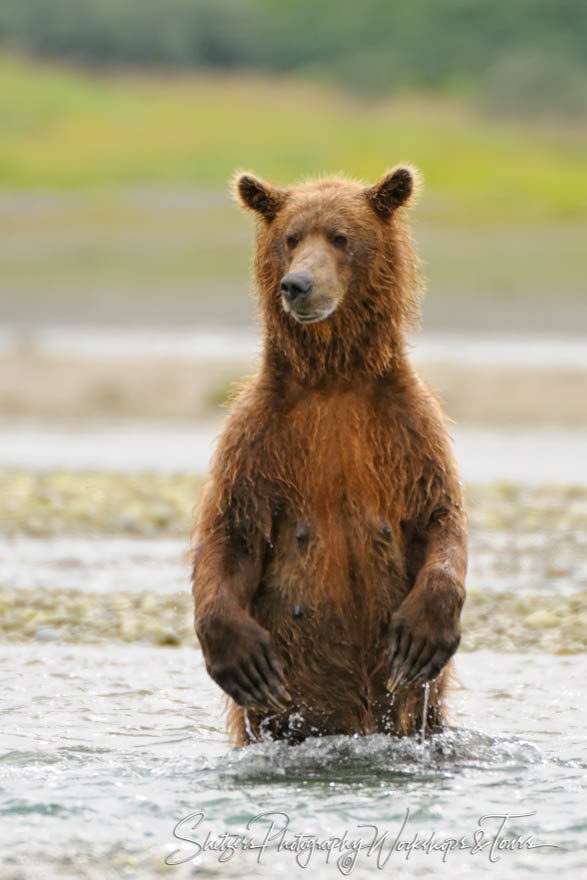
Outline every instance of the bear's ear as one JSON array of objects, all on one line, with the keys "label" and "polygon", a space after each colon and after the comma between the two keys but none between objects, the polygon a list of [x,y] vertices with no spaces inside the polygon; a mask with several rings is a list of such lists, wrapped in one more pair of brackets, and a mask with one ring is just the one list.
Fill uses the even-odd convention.
[{"label": "bear's ear", "polygon": [[376,184],[366,189],[366,195],[374,211],[383,219],[389,218],[395,209],[409,202],[417,191],[420,184],[420,175],[413,167],[399,166],[388,173]]},{"label": "bear's ear", "polygon": [[284,203],[286,194],[282,191],[248,173],[239,172],[234,177],[234,190],[237,198],[243,206],[260,214],[266,221],[271,222],[275,217]]}]

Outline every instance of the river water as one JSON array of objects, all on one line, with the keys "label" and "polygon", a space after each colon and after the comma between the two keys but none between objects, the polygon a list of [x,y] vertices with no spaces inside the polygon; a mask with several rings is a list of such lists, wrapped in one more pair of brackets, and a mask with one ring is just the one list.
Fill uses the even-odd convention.
[{"label": "river water", "polygon": [[[193,426],[143,422],[121,422],[73,425],[36,423],[25,420],[12,420],[0,425],[0,466],[37,471],[51,469],[148,471],[205,473],[221,426],[220,422],[199,423]],[[528,428],[492,428],[460,425],[450,427],[463,480],[472,483],[490,483],[501,480],[538,485],[549,483],[587,485],[587,466],[584,459],[587,448],[587,429],[568,429],[551,426]]]},{"label": "river water", "polygon": [[[585,695],[586,582],[584,514],[585,492],[506,491],[499,504],[488,504],[489,489],[478,487],[469,493],[472,518],[470,588],[463,646],[457,658],[459,683],[451,697],[451,727],[445,734],[424,740],[395,740],[380,736],[315,739],[295,747],[269,742],[236,751],[225,740],[222,695],[207,676],[191,625],[185,539],[93,534],[49,537],[13,533],[0,542],[4,637],[0,645],[0,677],[3,683],[0,763],[1,879],[36,878],[267,877],[408,876],[495,877],[580,878],[587,864],[587,755]],[[518,510],[524,519],[512,533],[508,518]],[[252,848],[239,849],[245,837]]]},{"label": "river water", "polygon": [[[270,877],[307,876],[305,859],[313,876],[408,876],[519,877],[583,876],[587,855],[585,807],[586,760],[583,656],[499,655],[482,651],[461,656],[458,666],[462,684],[453,697],[452,730],[424,741],[342,737],[309,740],[297,748],[270,742],[235,751],[225,743],[221,701],[203,668],[199,650],[47,644],[29,644],[3,649],[0,661],[4,689],[0,775],[3,797],[2,811],[4,878],[189,876]],[[416,849],[413,841],[431,841],[439,848]],[[254,848],[238,849],[246,836]],[[164,858],[182,865],[166,868]]]},{"label": "river water", "polygon": [[[0,355],[25,349],[40,354],[94,359],[127,358],[164,358],[226,362],[232,359],[254,360],[262,349],[259,335],[251,329],[227,331],[225,327],[199,329],[120,328],[89,326],[49,325],[45,324],[22,327],[1,324],[0,329]],[[410,351],[419,364],[429,361],[466,365],[587,368],[587,347],[583,336],[543,334],[535,335],[475,333],[467,335],[435,332],[418,334],[411,340]]]}]

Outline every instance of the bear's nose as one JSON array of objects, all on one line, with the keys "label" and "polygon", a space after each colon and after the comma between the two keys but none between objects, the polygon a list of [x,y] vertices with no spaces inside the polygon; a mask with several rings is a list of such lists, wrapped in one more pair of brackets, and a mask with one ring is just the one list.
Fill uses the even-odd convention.
[{"label": "bear's nose", "polygon": [[312,278],[308,273],[302,272],[292,272],[283,277],[280,286],[281,293],[287,302],[292,306],[299,305],[306,300],[312,288],[313,282]]}]

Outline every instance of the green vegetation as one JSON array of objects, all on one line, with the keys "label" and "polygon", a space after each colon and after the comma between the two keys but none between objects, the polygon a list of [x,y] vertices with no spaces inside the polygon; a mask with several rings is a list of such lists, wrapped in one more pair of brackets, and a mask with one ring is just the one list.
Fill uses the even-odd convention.
[{"label": "green vegetation", "polygon": [[321,0],[165,0],[88,0],[4,0],[0,8],[0,43],[46,57],[62,57],[86,63],[237,69],[297,73],[342,84],[356,92],[394,94],[409,88],[469,95],[501,111],[574,113],[587,110],[587,42],[587,7],[582,0],[410,0]]},{"label": "green vegetation", "polygon": [[427,186],[421,217],[469,224],[584,218],[587,204],[587,127],[554,127],[491,121],[453,102],[418,99],[367,102],[306,84],[246,77],[92,75],[3,56],[0,63],[0,116],[3,131],[0,147],[0,182],[4,188],[80,188],[144,184],[222,186],[235,167],[251,167],[270,178],[286,182],[304,175],[340,170],[370,180],[401,159],[413,161],[424,170]]},{"label": "green vegetation", "polygon": [[413,216],[419,248],[430,283],[425,314],[425,327],[576,330],[586,326],[583,255],[587,215],[587,123],[500,120],[475,110],[465,97],[416,94],[368,99],[313,81],[247,73],[90,71],[0,54],[0,185],[0,264],[4,321],[110,322],[207,325],[250,322],[254,310],[248,294],[252,227],[227,197],[227,182],[236,168],[250,168],[276,182],[287,183],[308,175],[341,171],[371,181],[396,162],[412,161],[425,173],[424,195]]}]

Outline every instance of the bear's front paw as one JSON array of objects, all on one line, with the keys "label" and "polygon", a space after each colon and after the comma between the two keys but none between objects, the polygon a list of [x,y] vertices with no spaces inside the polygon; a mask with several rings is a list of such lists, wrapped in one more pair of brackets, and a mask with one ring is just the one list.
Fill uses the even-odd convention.
[{"label": "bear's front paw", "polygon": [[458,648],[461,639],[459,618],[464,594],[459,586],[443,573],[431,571],[423,574],[392,618],[391,633],[389,648],[389,676],[387,687],[392,693],[400,686],[430,681],[437,677]]},{"label": "bear's front paw", "polygon": [[208,673],[227,694],[241,706],[280,710],[284,708],[290,696],[286,689],[283,670],[273,651],[269,633],[249,616],[244,614],[236,617],[219,617],[200,621],[197,630],[204,654]]}]

